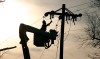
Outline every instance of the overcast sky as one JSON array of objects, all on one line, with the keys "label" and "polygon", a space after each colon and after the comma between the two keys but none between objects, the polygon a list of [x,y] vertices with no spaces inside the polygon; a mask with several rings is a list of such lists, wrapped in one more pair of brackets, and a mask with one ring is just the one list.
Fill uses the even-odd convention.
[{"label": "overcast sky", "polygon": [[[62,4],[66,4],[66,7],[70,9],[71,11],[75,11],[79,9],[82,9],[88,7],[88,4],[84,5],[82,5],[81,4],[89,2],[89,0],[6,0],[5,2],[1,4],[0,8],[0,12],[1,12],[0,16],[2,16],[0,20],[1,20],[0,25],[2,29],[0,29],[0,34],[1,32],[0,37],[2,39],[0,39],[2,43],[0,44],[0,48],[4,47],[17,45],[17,48],[12,50],[10,50],[5,54],[3,55],[2,59],[23,59],[23,56],[21,46],[19,43],[20,40],[18,34],[19,24],[21,23],[30,24],[28,25],[39,27],[41,25],[41,21],[37,22],[37,24],[31,24],[33,23],[37,20],[42,19],[43,16],[45,12],[51,11],[52,10],[56,10],[62,7]],[[79,42],[78,37],[79,35],[83,35],[84,37],[85,33],[83,34],[82,30],[77,30],[78,29],[83,29],[83,28],[85,25],[86,24],[82,21],[80,21],[84,19],[82,18],[78,23],[77,21],[75,26],[72,24],[71,30],[75,30],[77,31],[71,31],[70,34],[67,39],[64,43],[64,59],[91,59],[88,56],[88,54],[90,54],[96,51],[96,49],[88,47],[79,48],[81,43],[83,42]],[[33,43],[33,34],[28,33],[29,35],[30,41],[28,43],[29,48],[31,56],[31,59],[39,59],[44,49],[45,48],[39,48],[34,46]],[[46,49],[41,58],[42,59],[55,59],[56,57],[56,53],[57,47],[53,45],[47,50]],[[66,24],[65,31],[68,31],[70,26],[69,24]],[[55,22],[57,22],[57,17],[55,21],[52,25],[53,26],[55,25]],[[59,52],[57,55],[57,59],[59,59]],[[82,13],[80,12],[84,13],[81,11],[77,12],[74,13],[78,13]],[[65,38],[67,35],[68,34],[65,34]],[[76,6],[78,7],[74,7],[72,6]],[[69,7],[73,7],[72,9]],[[57,45],[57,41],[55,41],[56,43]],[[76,5],[80,5],[81,6],[78,6]],[[52,28],[52,27],[48,27],[51,28]],[[6,39],[9,38],[8,40]],[[47,21],[49,21],[48,19]],[[81,24],[79,23],[81,22]],[[60,27],[60,24],[59,25]]]}]

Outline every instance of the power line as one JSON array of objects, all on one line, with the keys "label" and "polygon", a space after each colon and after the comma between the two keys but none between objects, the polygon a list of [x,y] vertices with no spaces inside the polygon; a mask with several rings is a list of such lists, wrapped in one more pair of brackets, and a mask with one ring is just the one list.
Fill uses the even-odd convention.
[{"label": "power line", "polygon": [[[93,2],[94,1],[89,1],[91,2],[88,2],[81,4],[75,6],[69,7],[68,8],[68,9],[80,6],[82,6],[89,3]],[[83,8],[72,12],[75,12],[86,9],[92,6],[87,6],[89,7]]]},{"label": "power line", "polygon": [[43,17],[39,19],[33,23],[31,24],[34,24],[41,20],[42,18],[43,20]]},{"label": "power line", "polygon": [[71,19],[70,21],[70,28],[69,26],[68,34],[66,36],[64,42],[66,40],[70,32],[71,26]]},{"label": "power line", "polygon": [[58,43],[57,44],[56,56],[55,59],[57,59],[58,50],[59,46],[59,39],[57,39]]},{"label": "power line", "polygon": [[41,54],[39,58],[40,59],[41,59],[46,49],[44,49]]},{"label": "power line", "polygon": [[[80,6],[93,2],[94,1],[92,1],[78,5],[70,7],[68,9]],[[83,8],[72,12],[75,12],[87,9],[92,6],[90,4],[90,6]]]},{"label": "power line", "polygon": [[72,12],[74,12],[81,11],[89,8],[90,7],[92,6],[90,6],[80,9],[77,10]]},{"label": "power line", "polygon": [[57,48],[56,55],[55,59],[57,59],[58,50],[59,46],[57,44]]},{"label": "power line", "polygon": [[[69,32],[72,31],[72,30],[70,30],[71,26],[71,22],[70,25],[70,29],[69,27],[68,33],[64,41],[66,40],[69,34]],[[84,8],[74,11],[74,12],[86,9],[92,6],[87,6],[89,7]],[[95,12],[94,10],[93,12],[89,12],[91,13]],[[88,3],[83,3],[86,4]],[[81,5],[76,5],[79,6]],[[74,31],[76,30],[73,30],[73,32]],[[71,6],[70,8],[72,8]],[[92,1],[91,0],[91,2],[92,2]],[[83,5],[83,4],[82,3],[82,5]],[[74,7],[74,6],[73,5],[73,7]]]},{"label": "power line", "polygon": [[44,17],[39,18],[38,20],[31,24],[34,24],[41,20],[43,20],[47,18],[43,16]]},{"label": "power line", "polygon": [[56,24],[55,28],[57,31],[58,25],[59,19]]},{"label": "power line", "polygon": [[[16,34],[8,38],[2,42],[1,41],[0,45],[5,42],[9,40],[16,35]],[[41,20],[43,17],[33,23],[31,24],[34,24]]]},{"label": "power line", "polygon": [[93,2],[91,1],[89,2],[88,2],[81,4],[74,6],[68,8],[71,8],[78,7],[79,6],[87,4]]},{"label": "power line", "polygon": [[8,51],[4,51],[0,56],[0,58],[6,53],[10,50],[6,50]]},{"label": "power line", "polygon": [[[90,7],[92,6],[90,6],[80,9],[73,11],[74,12],[81,11],[89,8]],[[97,8],[96,11],[88,12],[91,13],[96,12],[98,10]]]},{"label": "power line", "polygon": [[16,35],[16,34],[8,38],[2,42],[1,41],[0,45],[5,42],[9,40]]},{"label": "power line", "polygon": [[[56,56],[55,59],[57,59],[57,55],[59,46],[59,39],[56,41],[58,41],[57,45],[54,46],[57,46]],[[41,59],[46,49],[44,49],[39,58],[40,59]]]}]

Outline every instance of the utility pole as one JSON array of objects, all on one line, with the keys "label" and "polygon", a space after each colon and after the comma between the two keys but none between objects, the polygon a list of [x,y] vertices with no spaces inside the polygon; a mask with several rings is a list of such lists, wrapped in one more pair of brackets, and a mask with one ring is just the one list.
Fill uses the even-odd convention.
[{"label": "utility pole", "polygon": [[[60,52],[59,56],[60,54],[59,58],[62,59],[63,59],[63,54],[64,46],[63,48],[64,44],[64,28],[65,22],[65,18],[66,16],[66,20],[67,22],[67,17],[69,17],[70,18],[71,16],[75,25],[75,22],[74,21],[76,21],[77,17],[81,17],[83,15],[81,14],[75,14],[71,12],[71,11],[66,8],[65,4],[64,4],[61,6],[63,7],[55,11],[47,12],[45,13],[45,17],[46,16],[50,15],[50,19],[55,17],[53,16],[55,15],[59,15],[60,19],[62,19],[61,24],[61,31],[60,44]],[[57,13],[57,11],[61,10],[62,8],[62,13]],[[67,11],[67,12],[66,13],[66,11]]]},{"label": "utility pole", "polygon": [[65,4],[63,4],[62,7],[62,17],[61,28],[61,32],[60,45],[60,59],[63,59],[63,52],[64,46],[63,48],[64,44],[64,27],[65,23],[64,25],[65,21]]}]

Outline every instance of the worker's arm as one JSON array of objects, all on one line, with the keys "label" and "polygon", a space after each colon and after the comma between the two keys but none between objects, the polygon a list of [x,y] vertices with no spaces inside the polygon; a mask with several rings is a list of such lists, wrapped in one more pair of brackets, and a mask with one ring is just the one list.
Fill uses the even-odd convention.
[{"label": "worker's arm", "polygon": [[49,23],[45,26],[49,26],[52,22],[52,19],[50,22],[51,23]]}]

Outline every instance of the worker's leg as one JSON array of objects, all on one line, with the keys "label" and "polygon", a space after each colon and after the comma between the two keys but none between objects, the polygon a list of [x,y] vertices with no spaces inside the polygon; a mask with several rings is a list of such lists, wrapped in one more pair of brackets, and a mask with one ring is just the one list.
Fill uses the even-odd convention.
[{"label": "worker's leg", "polygon": [[24,43],[28,41],[29,39],[26,34],[26,26],[24,24],[20,24],[19,31],[19,36],[21,40],[20,44],[21,43]]},{"label": "worker's leg", "polygon": [[49,39],[50,38],[50,34],[47,32],[43,31],[31,26],[23,24],[20,24],[19,31],[19,37],[21,38],[21,42],[27,42],[29,40],[26,34],[26,32],[36,33],[36,34],[40,35]]},{"label": "worker's leg", "polygon": [[19,31],[19,36],[21,40],[21,43],[27,42],[29,39],[26,34],[26,32],[37,33],[38,35],[42,35],[44,32],[45,31],[40,31],[40,30],[34,27],[28,25],[22,24],[20,24]]}]

